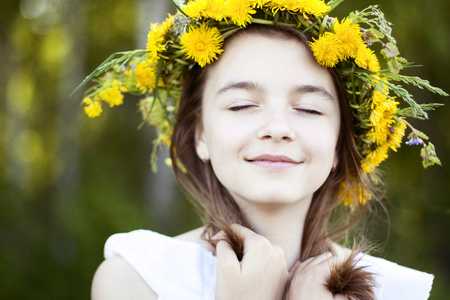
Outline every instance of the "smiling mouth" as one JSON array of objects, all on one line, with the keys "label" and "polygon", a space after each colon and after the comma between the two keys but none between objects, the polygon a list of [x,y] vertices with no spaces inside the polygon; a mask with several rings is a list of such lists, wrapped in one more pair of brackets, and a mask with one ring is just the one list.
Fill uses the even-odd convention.
[{"label": "smiling mouth", "polygon": [[282,155],[271,155],[265,154],[251,159],[247,159],[247,161],[255,165],[266,168],[273,169],[283,169],[293,167],[298,165],[302,163],[292,159],[289,157]]}]

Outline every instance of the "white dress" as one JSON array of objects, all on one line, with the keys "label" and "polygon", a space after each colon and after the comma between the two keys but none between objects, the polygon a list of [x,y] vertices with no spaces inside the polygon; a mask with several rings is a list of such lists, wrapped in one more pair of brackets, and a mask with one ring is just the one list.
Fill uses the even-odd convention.
[{"label": "white dress", "polygon": [[[159,297],[159,300],[201,300],[214,300],[216,277],[216,257],[197,243],[176,239],[146,230],[137,230],[129,233],[115,234],[108,239],[105,245],[105,259],[119,254],[132,266]],[[376,274],[377,287],[375,289],[377,300],[396,300],[400,299],[417,300],[428,299],[434,276],[429,274],[404,267],[380,258],[364,255],[358,264],[368,266],[368,270]]]}]

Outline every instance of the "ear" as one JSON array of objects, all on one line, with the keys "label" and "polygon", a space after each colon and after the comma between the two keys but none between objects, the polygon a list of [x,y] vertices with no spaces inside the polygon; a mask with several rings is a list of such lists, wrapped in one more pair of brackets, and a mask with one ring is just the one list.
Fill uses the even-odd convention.
[{"label": "ear", "polygon": [[196,127],[195,138],[195,145],[197,154],[200,159],[205,163],[210,160],[210,156],[206,141],[206,139],[204,133],[203,128],[200,124]]}]

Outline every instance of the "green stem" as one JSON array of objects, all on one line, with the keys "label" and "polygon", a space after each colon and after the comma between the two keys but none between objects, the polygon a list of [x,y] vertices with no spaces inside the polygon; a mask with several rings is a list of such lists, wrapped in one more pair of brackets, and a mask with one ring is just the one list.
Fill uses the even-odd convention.
[{"label": "green stem", "polygon": [[[253,20],[252,18],[252,23],[260,24],[265,25],[274,25],[274,21],[261,19],[255,18]],[[276,25],[279,26],[292,27],[296,27],[296,25],[294,24],[285,23],[281,22],[277,22]]]},{"label": "green stem", "polygon": [[353,63],[352,68],[351,74],[352,84],[352,93],[353,103],[356,103],[356,90],[354,74],[354,69],[355,67]]},{"label": "green stem", "polygon": [[172,4],[176,7],[177,11],[181,12],[183,15],[189,18],[189,16],[176,4],[174,0],[170,0]]}]

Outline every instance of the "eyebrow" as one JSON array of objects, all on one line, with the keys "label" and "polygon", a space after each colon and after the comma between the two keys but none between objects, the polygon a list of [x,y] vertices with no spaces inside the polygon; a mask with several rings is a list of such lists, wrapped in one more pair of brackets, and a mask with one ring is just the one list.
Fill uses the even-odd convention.
[{"label": "eyebrow", "polygon": [[[240,90],[259,91],[263,91],[263,87],[259,84],[255,82],[249,81],[240,81],[238,82],[234,82],[227,84],[223,87],[217,92],[218,95],[223,94],[231,90]],[[295,87],[291,90],[291,94],[304,94],[315,93],[323,95],[327,99],[334,100],[334,98],[325,88],[321,86],[313,85],[305,84],[307,85],[299,85]]]},{"label": "eyebrow", "polygon": [[262,91],[263,87],[257,83],[250,81],[241,81],[239,82],[234,82],[227,84],[218,91],[217,94],[223,94],[231,90],[241,90],[258,91]]},{"label": "eyebrow", "polygon": [[315,93],[323,95],[326,98],[330,100],[334,100],[335,99],[324,87],[315,85],[298,85],[300,86],[296,86],[291,92],[293,94],[302,94]]}]

